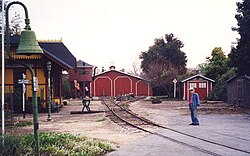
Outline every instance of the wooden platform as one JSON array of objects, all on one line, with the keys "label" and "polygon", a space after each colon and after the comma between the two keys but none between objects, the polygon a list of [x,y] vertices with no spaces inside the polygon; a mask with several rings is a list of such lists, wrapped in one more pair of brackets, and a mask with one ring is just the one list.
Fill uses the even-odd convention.
[{"label": "wooden platform", "polygon": [[70,114],[87,114],[98,113],[102,113],[106,111],[98,111],[92,110],[94,111],[90,110],[92,111],[71,111]]}]

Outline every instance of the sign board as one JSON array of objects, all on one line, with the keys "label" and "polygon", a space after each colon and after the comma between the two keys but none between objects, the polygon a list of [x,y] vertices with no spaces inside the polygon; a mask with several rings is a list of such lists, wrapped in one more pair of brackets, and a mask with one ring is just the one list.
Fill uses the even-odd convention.
[{"label": "sign board", "polygon": [[38,91],[38,78],[37,77],[33,77],[33,79],[34,91]]},{"label": "sign board", "polygon": [[18,79],[18,84],[23,84],[23,79]]},{"label": "sign board", "polygon": [[18,84],[28,84],[29,82],[29,80],[25,79],[18,79]]}]

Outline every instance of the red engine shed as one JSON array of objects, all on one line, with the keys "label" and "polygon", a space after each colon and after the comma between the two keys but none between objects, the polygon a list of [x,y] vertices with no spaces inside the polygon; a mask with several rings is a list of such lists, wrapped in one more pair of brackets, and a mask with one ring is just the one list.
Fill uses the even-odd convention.
[{"label": "red engine shed", "polygon": [[190,87],[195,88],[195,91],[199,94],[200,100],[207,100],[205,99],[209,96],[208,95],[212,90],[213,84],[215,81],[200,74],[198,74],[181,81],[183,84],[183,100],[187,100],[187,98],[189,95],[189,89]]},{"label": "red engine shed", "polygon": [[108,71],[102,73],[95,76],[93,81],[91,85],[91,92],[92,96],[118,96],[127,94],[132,93],[136,96],[151,96],[152,94],[152,90],[148,82],[140,77],[139,77],[112,69]]}]

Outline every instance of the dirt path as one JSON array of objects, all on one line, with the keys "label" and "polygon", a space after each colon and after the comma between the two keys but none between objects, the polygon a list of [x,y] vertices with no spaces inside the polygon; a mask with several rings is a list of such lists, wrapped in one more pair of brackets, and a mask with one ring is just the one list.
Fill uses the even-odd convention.
[{"label": "dirt path", "polygon": [[[64,132],[81,135],[93,138],[110,141],[118,146],[118,147],[123,145],[128,144],[149,134],[143,132],[137,131],[132,131],[124,128],[114,123],[107,118],[105,112],[101,113],[89,114],[70,114],[71,111],[79,111],[83,108],[80,101],[71,101],[69,105],[62,108],[59,113],[52,113],[52,121],[48,122],[46,113],[39,114],[39,132]],[[152,104],[148,101],[137,101],[137,102],[130,104],[129,108],[133,111],[149,119],[158,123],[171,126],[171,119],[175,116],[188,115],[189,111],[187,105],[185,101],[164,101],[160,104]],[[220,113],[218,114],[231,113],[243,113],[244,111],[239,108],[229,107],[225,104],[203,104],[198,112],[201,114]],[[20,127],[15,129],[7,130],[8,133],[14,134],[29,133],[33,133],[33,126],[27,126],[25,127]],[[105,106],[102,105],[100,101],[92,101],[90,106],[91,110],[105,110]],[[19,120],[20,122],[25,121],[32,121],[32,114],[28,114],[24,120],[20,115]]]},{"label": "dirt path", "polygon": [[[122,145],[127,144],[148,134],[141,132],[132,132],[127,130],[122,127],[117,125],[111,121],[106,116],[105,112],[101,113],[87,114],[70,114],[71,111],[79,111],[83,108],[80,101],[75,101],[69,105],[62,108],[59,113],[52,113],[52,121],[50,122],[47,121],[47,113],[39,113],[39,132],[64,132],[68,133],[81,135],[102,140],[106,140],[111,142],[117,145],[118,147]],[[7,129],[8,133],[14,134],[33,133],[33,125],[32,126],[20,127],[12,130],[8,130]],[[91,110],[104,110],[105,108],[100,101],[92,101],[90,106]],[[32,121],[32,114],[28,114],[24,120],[21,115],[18,120],[21,122],[24,121]]]}]

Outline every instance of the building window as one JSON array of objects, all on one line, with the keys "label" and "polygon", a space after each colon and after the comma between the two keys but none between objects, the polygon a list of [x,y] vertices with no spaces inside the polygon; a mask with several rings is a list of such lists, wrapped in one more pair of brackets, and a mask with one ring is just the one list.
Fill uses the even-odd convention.
[{"label": "building window", "polygon": [[89,74],[89,71],[87,71],[81,70],[80,72],[79,70],[79,75],[85,75]]},{"label": "building window", "polygon": [[195,81],[194,83],[189,83],[189,88],[197,88]]},{"label": "building window", "polygon": [[84,70],[80,70],[79,73],[79,75],[84,75],[85,73],[85,71]]},{"label": "building window", "polygon": [[199,88],[206,88],[207,87],[205,82],[201,82],[203,83],[199,83]]}]

